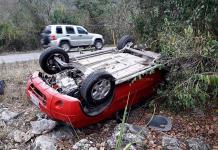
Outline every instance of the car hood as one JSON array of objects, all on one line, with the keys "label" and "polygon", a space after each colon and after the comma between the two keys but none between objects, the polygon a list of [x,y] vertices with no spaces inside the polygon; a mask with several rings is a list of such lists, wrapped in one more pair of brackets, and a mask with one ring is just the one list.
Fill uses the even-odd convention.
[{"label": "car hood", "polygon": [[91,35],[97,38],[102,38],[103,40],[103,36],[99,34],[91,33],[88,34]]}]

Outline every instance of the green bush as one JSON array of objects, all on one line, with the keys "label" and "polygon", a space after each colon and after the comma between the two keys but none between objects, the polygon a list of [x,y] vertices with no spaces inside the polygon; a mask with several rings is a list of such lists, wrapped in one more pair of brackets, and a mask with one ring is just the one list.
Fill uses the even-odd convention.
[{"label": "green bush", "polygon": [[176,111],[197,107],[205,108],[210,106],[211,107],[217,106],[218,82],[218,68],[217,64],[218,54],[218,41],[212,39],[210,35],[200,36],[195,35],[192,27],[188,26],[182,33],[177,33],[174,27],[166,20],[165,28],[164,28],[163,32],[159,33],[159,39],[161,51],[165,58],[163,62],[169,69],[169,74],[167,78],[169,82],[166,87],[159,90],[159,94],[166,97],[166,106]]},{"label": "green bush", "polygon": [[0,24],[0,52],[7,51],[5,50],[12,51],[10,50],[17,51],[28,49],[36,49],[39,45],[39,38],[38,34],[33,32],[29,33],[30,32],[25,29],[26,28],[22,28],[16,27],[8,23],[4,23]]}]

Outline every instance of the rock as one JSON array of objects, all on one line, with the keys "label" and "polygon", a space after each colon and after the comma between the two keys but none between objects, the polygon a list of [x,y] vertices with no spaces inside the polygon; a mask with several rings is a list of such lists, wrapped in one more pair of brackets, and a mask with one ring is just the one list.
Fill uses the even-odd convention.
[{"label": "rock", "polygon": [[[122,145],[123,143],[122,147],[125,146],[130,143],[134,143],[135,144],[131,146],[131,149],[138,149],[142,148],[143,150],[144,145],[144,141],[148,133],[148,129],[143,127],[138,126],[125,123],[123,127],[123,132]],[[116,144],[116,139],[119,138],[120,133],[122,128],[122,124],[120,124],[115,127],[113,135],[107,140],[107,146],[112,149],[115,148]]]},{"label": "rock", "polygon": [[205,144],[203,140],[203,138],[192,138],[187,140],[188,148],[191,150],[209,150],[210,149],[208,144]]},{"label": "rock", "polygon": [[68,126],[62,126],[56,129],[53,129],[55,130],[51,133],[52,137],[53,138],[57,140],[68,140],[73,138],[74,136],[72,132],[72,128],[71,128]]},{"label": "rock", "polygon": [[2,120],[6,122],[11,121],[9,120],[13,119],[19,115],[18,113],[7,110],[3,111],[0,115],[0,120]]},{"label": "rock", "polygon": [[205,116],[205,113],[203,112],[204,111],[199,108],[194,108],[192,112],[193,117],[194,116],[201,117]]},{"label": "rock", "polygon": [[57,142],[57,141],[50,137],[45,135],[40,135],[42,136],[38,136],[35,140],[34,146],[33,150],[56,150],[57,148],[56,144]]},{"label": "rock", "polygon": [[100,150],[105,150],[105,147],[100,147]]},{"label": "rock", "polygon": [[51,130],[55,128],[56,124],[56,121],[46,119],[42,119],[37,121],[32,121],[31,123],[32,129],[32,133],[35,134],[42,134],[50,132]]},{"label": "rock", "polygon": [[38,112],[36,115],[36,116],[39,120],[47,117],[46,114],[42,113],[43,112]]},{"label": "rock", "polygon": [[[91,150],[96,150],[94,149],[93,149],[92,144],[93,146],[93,142],[86,139],[81,139],[81,140],[73,145],[73,149],[78,150],[90,150],[91,147]],[[95,148],[97,149],[96,146]]]},{"label": "rock", "polygon": [[4,121],[0,121],[0,129],[2,127],[6,127],[6,125]]},{"label": "rock", "polygon": [[148,125],[149,127],[158,131],[170,131],[172,127],[172,122],[170,118],[159,115],[155,115],[149,123]]},{"label": "rock", "polygon": [[97,150],[99,149],[95,147],[91,147],[87,150]]},{"label": "rock", "polygon": [[169,150],[181,150],[180,145],[180,141],[179,143],[178,139],[171,137],[167,136],[163,136],[162,139],[162,145],[164,149]]},{"label": "rock", "polygon": [[15,130],[17,131],[14,131],[13,135],[14,141],[20,143],[29,141],[34,135],[29,132],[25,133],[19,130]]}]

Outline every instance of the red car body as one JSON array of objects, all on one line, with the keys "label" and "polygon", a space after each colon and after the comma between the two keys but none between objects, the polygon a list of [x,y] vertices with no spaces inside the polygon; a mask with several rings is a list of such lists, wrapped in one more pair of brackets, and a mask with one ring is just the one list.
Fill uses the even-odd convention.
[{"label": "red car body", "polygon": [[76,128],[81,128],[89,125],[94,124],[103,120],[109,118],[118,111],[123,110],[127,104],[130,106],[138,103],[144,100],[152,95],[154,91],[154,87],[159,83],[161,79],[161,75],[160,71],[156,71],[152,74],[146,75],[140,79],[134,81],[130,83],[123,83],[116,86],[114,96],[112,101],[108,107],[101,113],[95,116],[88,116],[83,110],[81,104],[81,100],[76,98],[65,95],[59,93],[54,89],[46,84],[39,76],[39,72],[35,72],[28,81],[27,86],[26,92],[28,97],[39,107],[41,111],[45,113],[51,118],[55,120],[62,121],[70,124]]}]

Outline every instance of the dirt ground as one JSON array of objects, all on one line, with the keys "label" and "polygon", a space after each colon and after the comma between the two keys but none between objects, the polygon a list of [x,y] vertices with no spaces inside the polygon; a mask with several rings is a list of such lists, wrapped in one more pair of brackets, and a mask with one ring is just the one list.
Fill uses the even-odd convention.
[{"label": "dirt ground", "polygon": [[[40,68],[37,61],[31,61],[31,62],[8,64],[0,64],[0,80],[4,80],[6,84],[5,90],[5,94],[2,96],[0,96],[0,109],[7,108],[11,111],[21,114],[16,118],[16,122],[7,126],[6,128],[0,127],[0,150],[2,145],[8,145],[8,149],[16,148],[19,149],[26,149],[26,146],[32,143],[34,138],[26,143],[19,144],[9,138],[9,134],[14,130],[18,129],[27,132],[31,128],[30,121],[36,120],[36,116],[40,114],[39,110],[28,101],[26,97],[25,92],[26,82],[31,73],[37,70],[40,70]],[[165,135],[169,135],[177,138],[183,142],[187,139],[191,137],[203,137],[207,143],[209,143],[212,149],[218,149],[218,118],[217,114],[186,114],[188,113],[180,114],[175,114],[165,111],[161,111],[159,114],[166,116],[172,119],[173,127],[171,131],[167,132],[159,132],[151,130],[148,138],[145,142],[148,149],[162,149],[161,144],[161,137]],[[111,135],[116,124],[116,120],[108,120],[82,129],[72,129],[76,136],[70,141],[59,141],[58,149],[72,149],[72,144],[80,140],[78,139],[86,138],[96,142],[97,145],[103,142]],[[154,109],[148,109],[142,106],[137,108],[131,112],[127,121],[129,123],[138,125],[145,126],[152,115]]]}]

